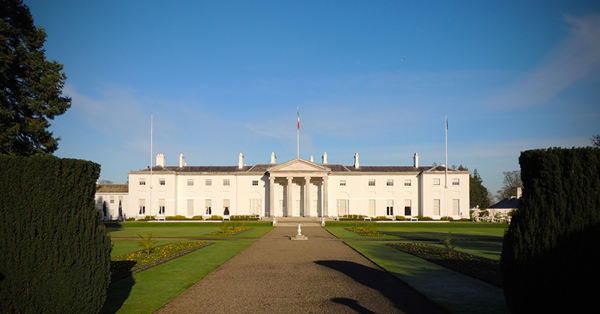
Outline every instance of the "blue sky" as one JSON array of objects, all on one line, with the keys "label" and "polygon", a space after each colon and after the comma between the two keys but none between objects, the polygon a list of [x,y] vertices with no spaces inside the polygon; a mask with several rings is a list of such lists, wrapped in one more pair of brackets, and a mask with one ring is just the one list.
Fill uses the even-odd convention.
[{"label": "blue sky", "polygon": [[589,138],[600,130],[600,1],[173,1],[54,1],[26,0],[36,23],[46,29],[48,36],[45,46],[47,58],[61,62],[68,78],[63,93],[73,98],[71,109],[51,122],[54,134],[62,137],[56,156],[91,160],[102,165],[101,178],[118,183],[126,183],[128,171],[146,168],[150,163],[150,115],[154,116],[153,153],[165,153],[167,165],[176,165],[181,152],[189,165],[235,165],[241,151],[247,164],[267,163],[273,150],[280,163],[296,157],[296,107],[300,107],[300,157],[308,159],[312,154],[317,162],[325,151],[331,163],[352,164],[354,152],[359,152],[361,165],[411,165],[413,153],[419,152],[421,165],[445,164],[444,117],[449,116],[449,163],[478,170],[486,187],[493,193],[502,186],[503,171],[519,170],[518,158],[521,151],[538,148],[590,146]]}]

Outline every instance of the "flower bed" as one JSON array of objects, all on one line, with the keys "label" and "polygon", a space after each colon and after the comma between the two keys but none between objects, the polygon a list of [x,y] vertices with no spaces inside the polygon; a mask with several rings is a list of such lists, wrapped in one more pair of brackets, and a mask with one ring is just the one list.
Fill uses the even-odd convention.
[{"label": "flower bed", "polygon": [[147,254],[142,250],[137,251],[117,256],[111,259],[111,283],[153,267],[195,251],[215,243],[212,242],[184,241],[180,242],[170,243],[152,248],[151,254]]},{"label": "flower bed", "polygon": [[347,230],[358,234],[362,236],[378,236],[385,235],[387,234],[377,231],[376,225],[372,225],[365,227],[361,227],[357,225],[358,226],[345,228]]},{"label": "flower bed", "polygon": [[231,228],[223,229],[223,230],[210,233],[207,235],[236,235],[249,230],[253,228],[247,227],[233,227],[235,228]]},{"label": "flower bed", "polygon": [[486,282],[501,288],[501,273],[499,261],[494,260],[481,257],[466,253],[448,249],[443,247],[422,243],[389,243],[385,245],[416,256],[466,275]]}]

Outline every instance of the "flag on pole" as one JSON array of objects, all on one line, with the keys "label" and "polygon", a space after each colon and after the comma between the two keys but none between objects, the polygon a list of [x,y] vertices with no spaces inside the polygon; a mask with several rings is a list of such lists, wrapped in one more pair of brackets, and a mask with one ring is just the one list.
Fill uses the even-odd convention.
[{"label": "flag on pole", "polygon": [[298,130],[300,129],[300,125],[299,110],[299,105],[297,108],[298,125]]}]

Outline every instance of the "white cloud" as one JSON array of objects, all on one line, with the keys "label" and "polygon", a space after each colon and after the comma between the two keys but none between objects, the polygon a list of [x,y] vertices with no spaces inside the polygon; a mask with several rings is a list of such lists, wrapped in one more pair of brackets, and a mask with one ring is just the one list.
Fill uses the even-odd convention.
[{"label": "white cloud", "polygon": [[493,108],[511,110],[524,108],[541,104],[552,98],[564,89],[596,69],[600,66],[600,13],[583,18],[567,16],[563,19],[571,26],[570,35],[562,44],[544,58],[537,67],[531,70],[520,79],[498,90],[492,98],[486,101],[487,105]]}]

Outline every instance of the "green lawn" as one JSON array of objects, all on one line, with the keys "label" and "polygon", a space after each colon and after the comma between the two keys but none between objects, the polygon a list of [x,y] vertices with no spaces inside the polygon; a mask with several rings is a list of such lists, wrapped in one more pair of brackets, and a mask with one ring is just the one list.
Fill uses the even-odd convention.
[{"label": "green lawn", "polygon": [[[214,244],[194,252],[116,282],[109,286],[107,299],[102,313],[152,313],[167,303],[206,275],[250,245],[253,241],[218,241]],[[122,251],[132,247],[132,241],[115,241],[115,250]]]},{"label": "green lawn", "polygon": [[346,241],[345,243],[387,271],[411,286],[431,300],[454,313],[474,314],[479,313],[501,314],[509,312],[506,306],[502,289],[427,261],[422,259],[386,246],[384,241]]},{"label": "green lawn", "polygon": [[[244,221],[239,221],[236,223],[240,226],[244,225],[253,229],[241,233],[237,235],[209,235],[209,233],[220,231],[221,222],[156,222],[136,221],[118,222],[105,223],[107,231],[113,238],[139,238],[138,234],[144,235],[152,233],[154,238],[260,238],[273,228],[270,222]],[[233,226],[234,222],[226,222],[229,226]]]},{"label": "green lawn", "polygon": [[[500,241],[501,242],[507,225],[503,224],[491,223],[455,222],[414,222],[392,223],[377,223],[377,231],[385,232],[388,236],[362,236],[344,229],[348,227],[354,227],[357,222],[327,222],[325,229],[337,237],[343,239],[391,239],[412,240],[416,239],[434,241],[445,239],[450,231],[454,239],[461,240]],[[376,222],[358,222],[358,226],[367,226]]]}]

